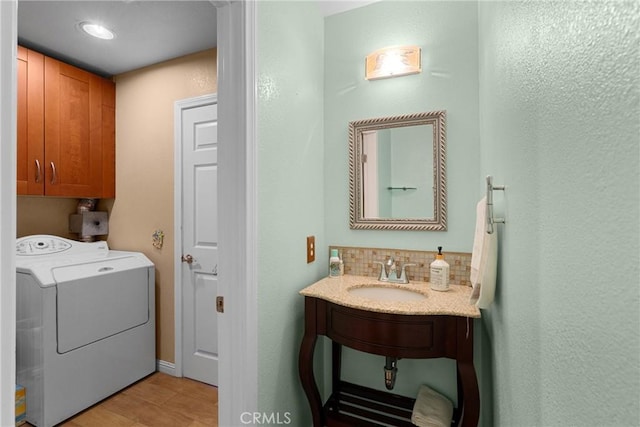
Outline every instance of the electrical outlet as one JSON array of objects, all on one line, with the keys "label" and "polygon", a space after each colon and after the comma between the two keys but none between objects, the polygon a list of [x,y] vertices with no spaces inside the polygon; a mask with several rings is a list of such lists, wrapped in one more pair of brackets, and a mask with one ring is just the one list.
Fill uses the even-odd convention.
[{"label": "electrical outlet", "polygon": [[307,263],[310,263],[315,261],[316,248],[315,245],[315,236],[308,236],[307,239],[306,251],[307,255]]}]

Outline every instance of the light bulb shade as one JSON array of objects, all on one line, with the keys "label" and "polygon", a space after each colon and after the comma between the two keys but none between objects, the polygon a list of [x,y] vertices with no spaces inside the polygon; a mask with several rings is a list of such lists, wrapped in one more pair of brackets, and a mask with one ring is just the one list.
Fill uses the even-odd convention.
[{"label": "light bulb shade", "polygon": [[365,60],[365,79],[372,80],[421,73],[421,49],[417,46],[398,46],[383,48],[375,51],[368,55]]}]

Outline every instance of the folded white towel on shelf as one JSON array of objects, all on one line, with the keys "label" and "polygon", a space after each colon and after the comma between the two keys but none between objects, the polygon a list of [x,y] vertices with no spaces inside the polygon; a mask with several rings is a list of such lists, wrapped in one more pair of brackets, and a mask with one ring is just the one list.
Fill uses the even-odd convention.
[{"label": "folded white towel on shelf", "polygon": [[497,228],[494,224],[493,233],[487,234],[487,219],[486,214],[487,208],[485,196],[478,203],[476,209],[476,223],[474,240],[471,263],[470,280],[472,287],[472,293],[470,299],[470,303],[475,305],[480,308],[488,308],[494,299],[496,282],[497,264]]},{"label": "folded white towel on shelf", "polygon": [[421,385],[412,413],[411,422],[417,426],[422,427],[450,427],[453,414],[453,403],[446,397],[425,385]]}]

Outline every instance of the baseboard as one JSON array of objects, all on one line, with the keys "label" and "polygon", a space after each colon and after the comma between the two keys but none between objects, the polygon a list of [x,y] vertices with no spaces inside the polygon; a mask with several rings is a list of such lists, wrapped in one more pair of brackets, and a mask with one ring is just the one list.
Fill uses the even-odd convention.
[{"label": "baseboard", "polygon": [[176,376],[176,371],[175,364],[173,363],[161,360],[157,360],[157,371],[164,373],[169,375]]}]

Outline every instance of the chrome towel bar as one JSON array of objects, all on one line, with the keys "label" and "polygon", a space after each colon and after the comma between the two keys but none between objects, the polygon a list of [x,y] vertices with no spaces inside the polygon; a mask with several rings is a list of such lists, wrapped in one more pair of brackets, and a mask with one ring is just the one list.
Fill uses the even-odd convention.
[{"label": "chrome towel bar", "polygon": [[493,213],[493,191],[498,190],[505,191],[505,185],[493,185],[493,177],[489,175],[486,178],[486,219],[487,223],[486,226],[486,230],[487,234],[492,234],[494,231],[494,223],[505,223],[505,218],[494,218]]}]

